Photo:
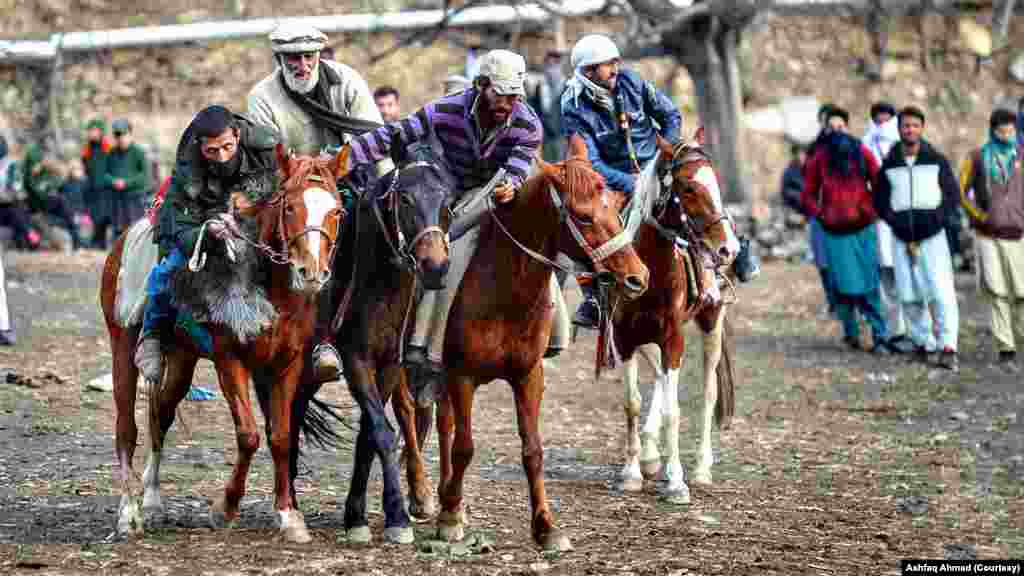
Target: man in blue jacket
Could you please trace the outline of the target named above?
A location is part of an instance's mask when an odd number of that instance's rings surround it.
[[[678,142],[682,118],[671,99],[633,71],[622,69],[619,50],[612,40],[606,36],[595,34],[582,37],[572,50],[571,61],[574,72],[561,97],[562,136],[580,135],[587,144],[589,157],[596,171],[604,177],[609,187],[632,195],[640,169],[657,156],[656,134],[673,143]],[[573,323],[585,326],[597,327],[599,310],[592,286],[581,286],[585,299],[578,309]],[[619,114],[624,110],[628,119],[632,152],[619,122]]]

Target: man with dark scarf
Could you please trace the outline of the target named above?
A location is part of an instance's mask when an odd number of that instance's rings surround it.
[[[150,273],[147,282],[147,296],[139,345],[136,352],[135,362],[144,378],[150,382],[160,381],[163,363],[162,338],[170,333],[177,314],[171,303],[170,284],[174,272],[184,266],[193,251],[203,223],[212,220],[205,230],[212,236],[226,242],[230,237],[230,230],[236,225],[230,214],[229,202],[232,193],[239,191],[254,200],[265,199],[275,192],[277,185],[277,163],[274,151],[278,138],[275,132],[221,106],[210,106],[196,115],[179,142],[171,184],[158,213],[158,227],[154,234],[154,241],[159,244],[162,258]]]
[[[844,342],[850,349],[861,349],[860,330],[856,312],[860,311],[872,328],[873,336],[872,353],[886,354],[891,352],[886,321],[882,313],[875,223],[877,216],[874,209],[870,187],[879,170],[879,165],[867,147],[847,133],[848,112],[838,107],[826,109],[828,130],[819,137],[818,145],[806,164],[802,202],[808,215],[819,222],[823,230],[823,247],[828,263],[828,283],[834,291],[835,310],[844,328]]]
[[[1024,343],[1024,287],[1024,185],[1021,165],[1024,146],[1016,132],[1014,113],[1007,109],[997,109],[991,114],[989,140],[965,159],[961,167],[961,202],[976,233],[976,251],[979,267],[978,283],[979,291],[991,304],[991,326],[998,353],[998,366],[1008,373],[1020,373],[1020,367],[1017,361],[1017,348]]]
[[[314,156],[325,152],[334,153],[354,136],[381,126],[383,121],[368,85],[357,71],[341,63],[321,58],[321,52],[327,44],[327,36],[310,25],[295,21],[288,21],[277,27],[269,36],[277,68],[253,88],[248,97],[248,115],[257,123],[274,128],[285,147],[297,153]],[[335,308],[330,290],[325,290],[320,298],[317,334],[321,343],[314,348],[315,379],[320,383],[336,380],[340,377],[340,356],[329,340],[329,326]],[[380,176],[391,171],[395,167],[389,158],[375,163]],[[352,199],[346,194],[346,208]]]

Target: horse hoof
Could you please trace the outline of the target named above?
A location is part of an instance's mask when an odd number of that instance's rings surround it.
[[[280,512],[281,530],[283,537],[286,542],[301,544],[309,543],[312,539],[305,524],[303,515],[300,511],[292,509],[285,512]]]
[[[556,529],[543,535],[541,543],[542,547],[545,552],[568,552],[574,550],[569,538]]]
[[[686,484],[683,483],[678,486],[669,486],[659,491],[660,499],[664,502],[675,505],[685,505],[690,504],[691,500],[689,490]]]
[[[655,479],[661,470],[661,462],[659,458],[654,460],[650,460],[642,461],[640,465],[642,474],[645,479]]]
[[[434,516],[435,512],[435,507],[431,495],[419,500],[410,495],[408,509],[410,516],[417,520],[427,520]]]
[[[414,532],[412,527],[392,527],[384,529],[383,538],[384,542],[390,544],[411,544],[415,541]]]
[[[162,499],[160,493],[155,491],[146,491],[144,495],[142,507],[143,513],[152,514],[158,514],[163,512]]]
[[[372,541],[372,534],[368,526],[358,526],[348,529],[346,532],[346,537],[348,542],[354,544],[370,544]]]
[[[142,535],[144,531],[144,523],[143,516],[136,501],[129,498],[127,502],[123,502],[119,508],[117,527],[117,533],[122,536],[138,537]]]
[[[712,485],[712,475],[710,470],[697,470],[694,475],[694,482],[701,485],[706,486]]]
[[[220,498],[213,505],[209,513],[209,523],[212,528],[217,529],[229,528],[233,527],[237,518],[237,513],[233,514],[228,514],[226,507],[226,503],[224,499]]]
[[[622,478],[617,487],[620,492],[640,492],[643,488],[643,478],[630,478]]]
[[[438,539],[445,542],[458,542],[464,539],[464,525],[460,523],[451,525],[445,524],[439,524],[437,534]]]

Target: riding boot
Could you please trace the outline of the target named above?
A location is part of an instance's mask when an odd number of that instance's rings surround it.
[[[312,357],[313,378],[318,385],[339,380],[342,374],[340,355],[337,349],[333,346],[331,335],[331,325],[334,318],[335,310],[332,286],[328,286],[319,296],[317,320]]]
[[[163,351],[159,332],[152,331],[141,338],[136,350],[134,361],[141,374],[148,384],[152,385],[158,383],[162,380],[163,370]]]
[[[550,288],[552,304],[554,308],[554,314],[553,323],[547,349],[543,358],[553,358],[558,356],[565,348],[570,338],[569,334],[570,330],[566,307],[560,284],[556,276],[553,275],[550,282]]]
[[[584,284],[580,284],[580,289],[584,297],[584,299],[577,309],[572,322],[576,325],[587,328],[593,329],[597,329],[599,325],[600,308],[595,293],[595,288],[591,282]]]

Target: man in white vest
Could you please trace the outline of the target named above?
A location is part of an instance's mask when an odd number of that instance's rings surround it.
[[[269,36],[277,68],[252,89],[248,97],[248,115],[257,123],[274,128],[286,148],[298,154],[315,156],[325,152],[334,152],[356,135],[382,125],[382,119],[368,85],[360,74],[349,66],[320,57],[327,43],[327,35],[312,26],[296,21],[287,21],[278,26]],[[312,352],[316,378],[321,383],[337,379],[340,374],[340,358],[329,338],[329,326],[334,307],[329,295],[322,297],[317,332],[317,344]],[[395,167],[389,158],[376,163],[377,173],[383,175]]]

